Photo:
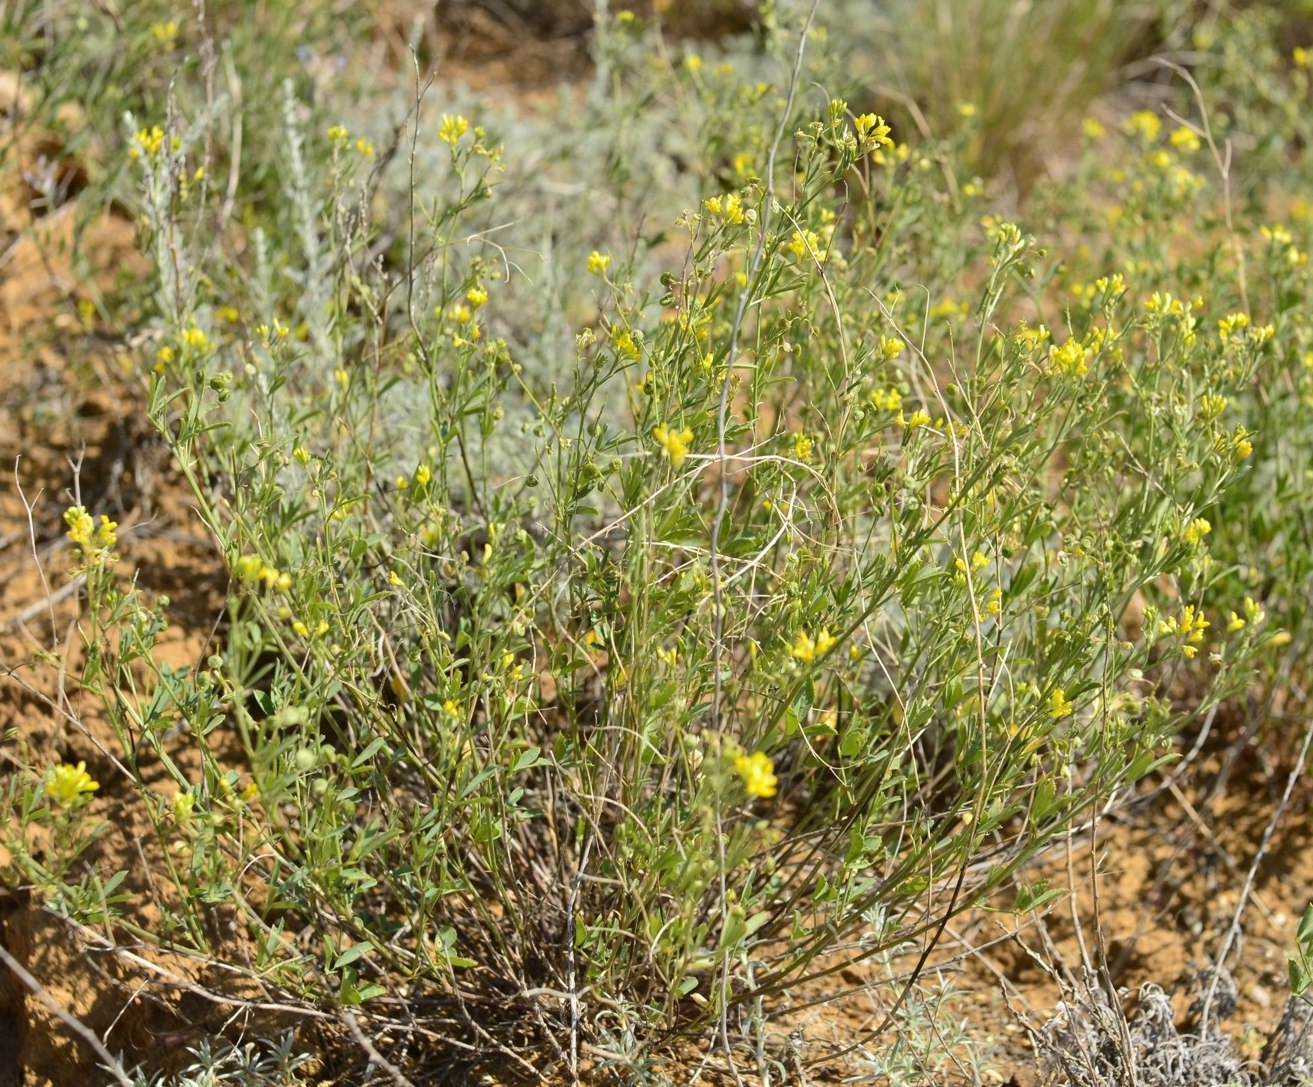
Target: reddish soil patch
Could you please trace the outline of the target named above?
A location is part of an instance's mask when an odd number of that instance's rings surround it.
[[[54,164],[66,180],[85,175],[50,135],[33,135],[12,115],[26,104],[13,94],[0,105],[22,135],[0,181],[0,550],[0,781],[20,766],[83,761],[101,786],[90,813],[106,830],[79,863],[107,875],[122,868],[132,873],[122,886],[140,896],[137,919],[150,923],[144,865],[150,849],[141,797],[116,768],[122,753],[98,698],[79,689],[76,680],[85,649],[79,630],[82,606],[62,511],[78,502],[119,522],[119,572],[157,601],[167,594],[169,627],[160,638],[158,659],[173,666],[194,666],[204,658],[223,604],[222,567],[141,407],[140,354],[117,340],[97,319],[97,303],[113,295],[122,279],[147,275],[130,223],[108,214],[87,215],[75,200],[52,205],[51,193],[71,196],[76,184],[33,185]],[[111,1052],[146,1052],[200,1036],[179,1028],[177,1001],[163,1002],[117,957],[89,950],[97,934],[78,934],[23,895],[0,898],[0,941],[35,977],[49,998],[107,1040]],[[27,1084],[60,1084],[97,1081],[96,1061],[83,1042],[0,966],[0,1085]],[[40,832],[28,844],[41,855]]]

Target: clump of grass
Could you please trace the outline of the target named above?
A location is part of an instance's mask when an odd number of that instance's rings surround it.
[[[1080,124],[1095,101],[1115,87],[1122,66],[1151,52],[1163,34],[1185,19],[1184,5],[1171,2],[1128,4],[1110,0],[1011,4],[1005,0],[933,0],[883,4],[878,18],[866,17],[857,5],[842,8],[855,33],[854,74],[871,93],[895,103],[899,118],[923,137],[961,140],[961,161],[968,173],[1005,177],[1013,188],[1026,193],[1053,161],[1063,162],[1079,141]],[[1043,72],[1043,96],[1036,94],[1036,72]]]

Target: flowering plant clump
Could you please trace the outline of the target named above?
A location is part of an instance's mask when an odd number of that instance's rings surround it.
[[[1244,73],[1282,33],[1248,13],[1226,38],[1194,42],[1201,99],[1071,123],[1071,170],[991,180],[990,164],[1022,150],[984,88],[944,87],[915,126],[822,91],[861,75],[862,14],[841,27],[772,5],[754,39],[688,53],[635,13],[600,16],[592,49],[599,77],[576,89],[579,123],[503,110],[434,84],[394,118],[392,101],[353,102],[311,70],[327,41],[306,45],[296,66],[244,29],[162,83],[152,65],[181,46],[151,5],[122,5],[141,73],[105,59],[134,95],[106,122],[121,169],[104,171],[106,206],[129,207],[150,272],[82,313],[79,336],[120,314],[122,365],[221,566],[222,619],[183,663],[164,636],[176,612],[117,567],[118,524],[75,504],[63,524],[78,555],[79,698],[98,702],[116,795],[140,823],[153,913],[123,895],[80,814],[100,788],[82,764],[32,764],[11,791],[1,874],[141,958],[224,960],[219,998],[301,1010],[397,1078],[432,1079],[426,1054],[505,1061],[523,1079],[581,1078],[590,1064],[649,1079],[670,1038],[715,1037],[723,1060],[764,1080],[795,1059],[768,1022],[796,989],[925,948],[966,908],[1002,902],[1030,857],[1155,776],[1196,722],[1241,695],[1301,714],[1309,632],[1313,371],[1313,211],[1272,179],[1305,176],[1313,155],[1303,101],[1310,68],[1273,53],[1260,87]],[[1251,160],[1224,177],[1226,132]],[[159,127],[127,111],[167,101]],[[43,822],[57,831],[50,857],[33,847]],[[1049,19],[1036,5],[1006,5],[1008,18]]]

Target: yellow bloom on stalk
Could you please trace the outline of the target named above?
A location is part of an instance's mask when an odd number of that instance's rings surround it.
[[[349,135],[347,128],[341,125],[333,125],[327,129],[326,135],[329,140],[336,143],[343,143],[348,139]]]
[[[890,361],[894,359],[903,351],[904,347],[902,340],[894,337],[888,337],[882,335],[879,340],[878,345],[878,349],[881,356],[886,360]]]
[[[1066,698],[1065,689],[1056,686],[1050,694],[1048,702],[1048,712],[1051,719],[1058,720],[1071,715],[1074,709],[1074,705],[1072,701]]]
[[[1199,150],[1201,146],[1201,142],[1197,134],[1190,128],[1182,126],[1175,129],[1171,134],[1169,138],[1171,145],[1181,151],[1192,152]]]
[[[689,446],[693,439],[693,432],[686,428],[678,431],[672,430],[668,424],[663,423],[653,428],[652,435],[666,456],[670,459],[673,466],[679,468],[688,453]]]
[[[805,664],[813,664],[817,658],[824,656],[836,644],[836,640],[830,633],[827,628],[822,628],[814,638],[805,630],[800,630],[796,640],[790,651],[792,657]]]
[[[891,129],[884,122],[883,118],[875,114],[867,113],[856,117],[854,121],[854,128],[858,138],[864,148],[870,150],[893,146],[893,142],[889,135]]]
[[[439,138],[450,145],[454,149],[459,139],[468,131],[469,121],[461,115],[450,115],[444,114],[442,118],[439,133]]]
[[[1188,659],[1193,659],[1197,654],[1198,648],[1204,641],[1205,631],[1211,624],[1206,620],[1202,609],[1197,609],[1192,605],[1185,605],[1179,618],[1172,616],[1160,621],[1158,629],[1160,634],[1177,634],[1183,637],[1185,642],[1182,648],[1183,655]]]
[[[1063,344],[1050,349],[1050,367],[1054,372],[1071,376],[1082,376],[1088,372],[1087,360],[1090,352],[1078,341],[1073,338],[1068,340]]]
[[[1148,110],[1141,110],[1131,115],[1124,127],[1127,133],[1136,137],[1146,144],[1156,141],[1162,129],[1162,122],[1156,114]]]
[[[891,388],[873,390],[869,395],[872,404],[876,410],[898,412],[902,407],[902,395],[898,390]]]
[[[796,458],[805,462],[810,460],[813,450],[813,440],[804,433],[799,433],[794,436],[793,443],[793,453]]]
[[[1211,524],[1207,519],[1200,517],[1193,520],[1186,525],[1183,534],[1188,544],[1194,546],[1200,543],[1204,537],[1213,531]]]
[[[611,261],[611,257],[594,249],[587,258],[587,269],[590,274],[600,276],[605,273]]]
[[[740,755],[735,758],[734,766],[741,779],[748,794],[755,797],[768,798],[776,795],[778,781],[774,771],[773,761],[765,752],[758,751],[748,755]]]
[[[155,157],[162,147],[165,133],[161,127],[157,125],[149,129],[141,129],[135,134],[133,143],[128,152],[130,158],[135,159],[140,158],[143,154],[149,158]]]
[[[630,332],[625,329],[613,335],[612,341],[619,354],[630,359],[637,359],[641,357],[641,351]]]
[[[68,527],[67,537],[81,549],[84,558],[90,565],[101,565],[115,559],[112,550],[117,542],[116,530],[119,524],[102,515],[98,528],[95,519],[83,506],[74,506],[65,511],[64,520]]]
[[[45,795],[53,800],[61,807],[67,809],[77,803],[81,796],[99,790],[99,783],[92,779],[86,771],[84,760],[79,760],[76,766],[61,763],[54,766],[49,773],[44,788]]]
[[[821,237],[811,230],[799,231],[794,230],[790,241],[786,244],[785,248],[796,257],[800,259],[809,255],[816,260],[822,259],[821,249],[822,245]]]
[[[711,197],[704,200],[704,207],[708,212],[730,225],[737,225],[743,223],[745,218],[740,195],[736,193],[729,193],[722,196]]]

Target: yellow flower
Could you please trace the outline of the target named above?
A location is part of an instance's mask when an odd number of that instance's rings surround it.
[[[1064,689],[1056,686],[1050,694],[1048,702],[1048,712],[1051,719],[1058,720],[1071,715],[1074,709],[1074,704],[1066,698]]]
[[[668,424],[663,423],[653,428],[652,435],[664,453],[671,461],[673,466],[677,468],[681,465],[687,455],[689,445],[693,439],[693,432],[687,428],[677,431],[672,430]]]
[[[1082,376],[1088,372],[1087,360],[1090,352],[1072,337],[1063,344],[1050,349],[1050,369],[1054,372],[1071,376]]]
[[[1082,122],[1082,130],[1086,139],[1092,142],[1096,142],[1106,135],[1106,130],[1103,124],[1095,118],[1091,117],[1087,117]]]
[[[1201,146],[1201,142],[1197,134],[1190,128],[1182,126],[1174,129],[1169,138],[1173,147],[1186,152],[1191,152],[1199,150]]]
[[[487,302],[489,296],[487,290],[479,286],[474,286],[467,292],[466,297],[470,305],[475,308],[481,306]]]
[[[619,353],[623,356],[630,359],[637,359],[641,357],[641,351],[631,333],[625,329],[613,335],[612,341]]]
[[[343,143],[348,139],[349,135],[348,131],[343,125],[334,125],[327,129],[326,135],[328,139],[336,143]]]
[[[368,158],[373,157],[375,153],[374,145],[369,141],[362,137],[356,141],[356,150],[362,156]]]
[[[894,388],[873,390],[870,394],[870,399],[875,409],[883,411],[900,411],[902,403],[902,394]]]
[[[598,251],[594,250],[590,254],[587,259],[587,269],[590,274],[600,276],[605,273],[611,261],[611,257]]]
[[[67,509],[64,515],[64,519],[69,528],[67,537],[86,551],[92,546],[91,540],[94,529],[94,520],[81,505]]]
[[[45,795],[54,800],[61,808],[69,808],[76,804],[82,795],[99,790],[99,783],[93,780],[85,770],[85,760],[79,760],[76,766],[61,763],[54,766],[49,773],[44,788]]]
[[[758,751],[748,755],[740,755],[735,758],[734,766],[741,779],[748,794],[755,797],[768,798],[776,795],[778,781],[774,771],[773,760],[763,752]]]
[[[806,630],[800,630],[796,640],[790,652],[794,658],[805,664],[811,664],[818,658],[823,656],[836,644],[836,640],[830,633],[827,628],[822,628],[816,635],[814,639]]]
[[[450,145],[454,150],[460,138],[468,131],[469,121],[461,115],[449,115],[443,114],[439,134],[439,138]]]
[[[1123,128],[1128,134],[1136,137],[1146,144],[1156,141],[1161,131],[1162,123],[1159,117],[1150,110],[1140,110],[1130,116]]]
[[[147,157],[155,157],[159,152],[163,144],[164,136],[164,131],[157,125],[148,130],[143,128],[135,134],[133,144],[129,149],[129,158],[138,159],[143,154]]]
[[[1229,613],[1229,621],[1226,628],[1228,633],[1234,633],[1243,629],[1246,625],[1246,620],[1238,615],[1234,610]]]
[[[809,255],[815,260],[823,259],[821,238],[813,231],[808,230],[804,231],[794,231],[791,240],[786,244],[785,248],[796,257],[800,259]]]
[[[209,343],[207,334],[201,329],[192,326],[182,331],[179,336],[180,341],[183,345],[198,351],[202,351],[206,349]]]
[[[878,345],[878,349],[881,356],[886,360],[893,360],[903,351],[904,347],[903,341],[897,338],[884,336],[882,335],[879,340]]]
[[[734,225],[743,223],[745,219],[741,198],[738,193],[730,193],[725,195],[707,198],[704,202],[704,208],[709,212],[727,224]]]
[[[805,462],[811,459],[813,448],[813,441],[804,433],[799,433],[794,436],[793,443],[793,453],[796,458]]]
[[[1296,67],[1303,68],[1309,68],[1313,63],[1313,51],[1308,48],[1298,46],[1293,49],[1292,56],[1292,60]]]
[[[1193,520],[1186,525],[1183,533],[1187,543],[1193,546],[1199,544],[1205,536],[1212,531],[1211,523],[1206,519],[1201,517]]]
[[[64,519],[68,527],[67,537],[81,549],[84,558],[90,565],[102,565],[118,558],[111,553],[117,542],[117,522],[102,515],[98,528],[95,519],[80,505],[65,510]]]
[[[865,150],[872,150],[892,146],[893,142],[889,135],[890,131],[889,127],[880,116],[868,113],[855,117],[854,126],[858,138]]]

